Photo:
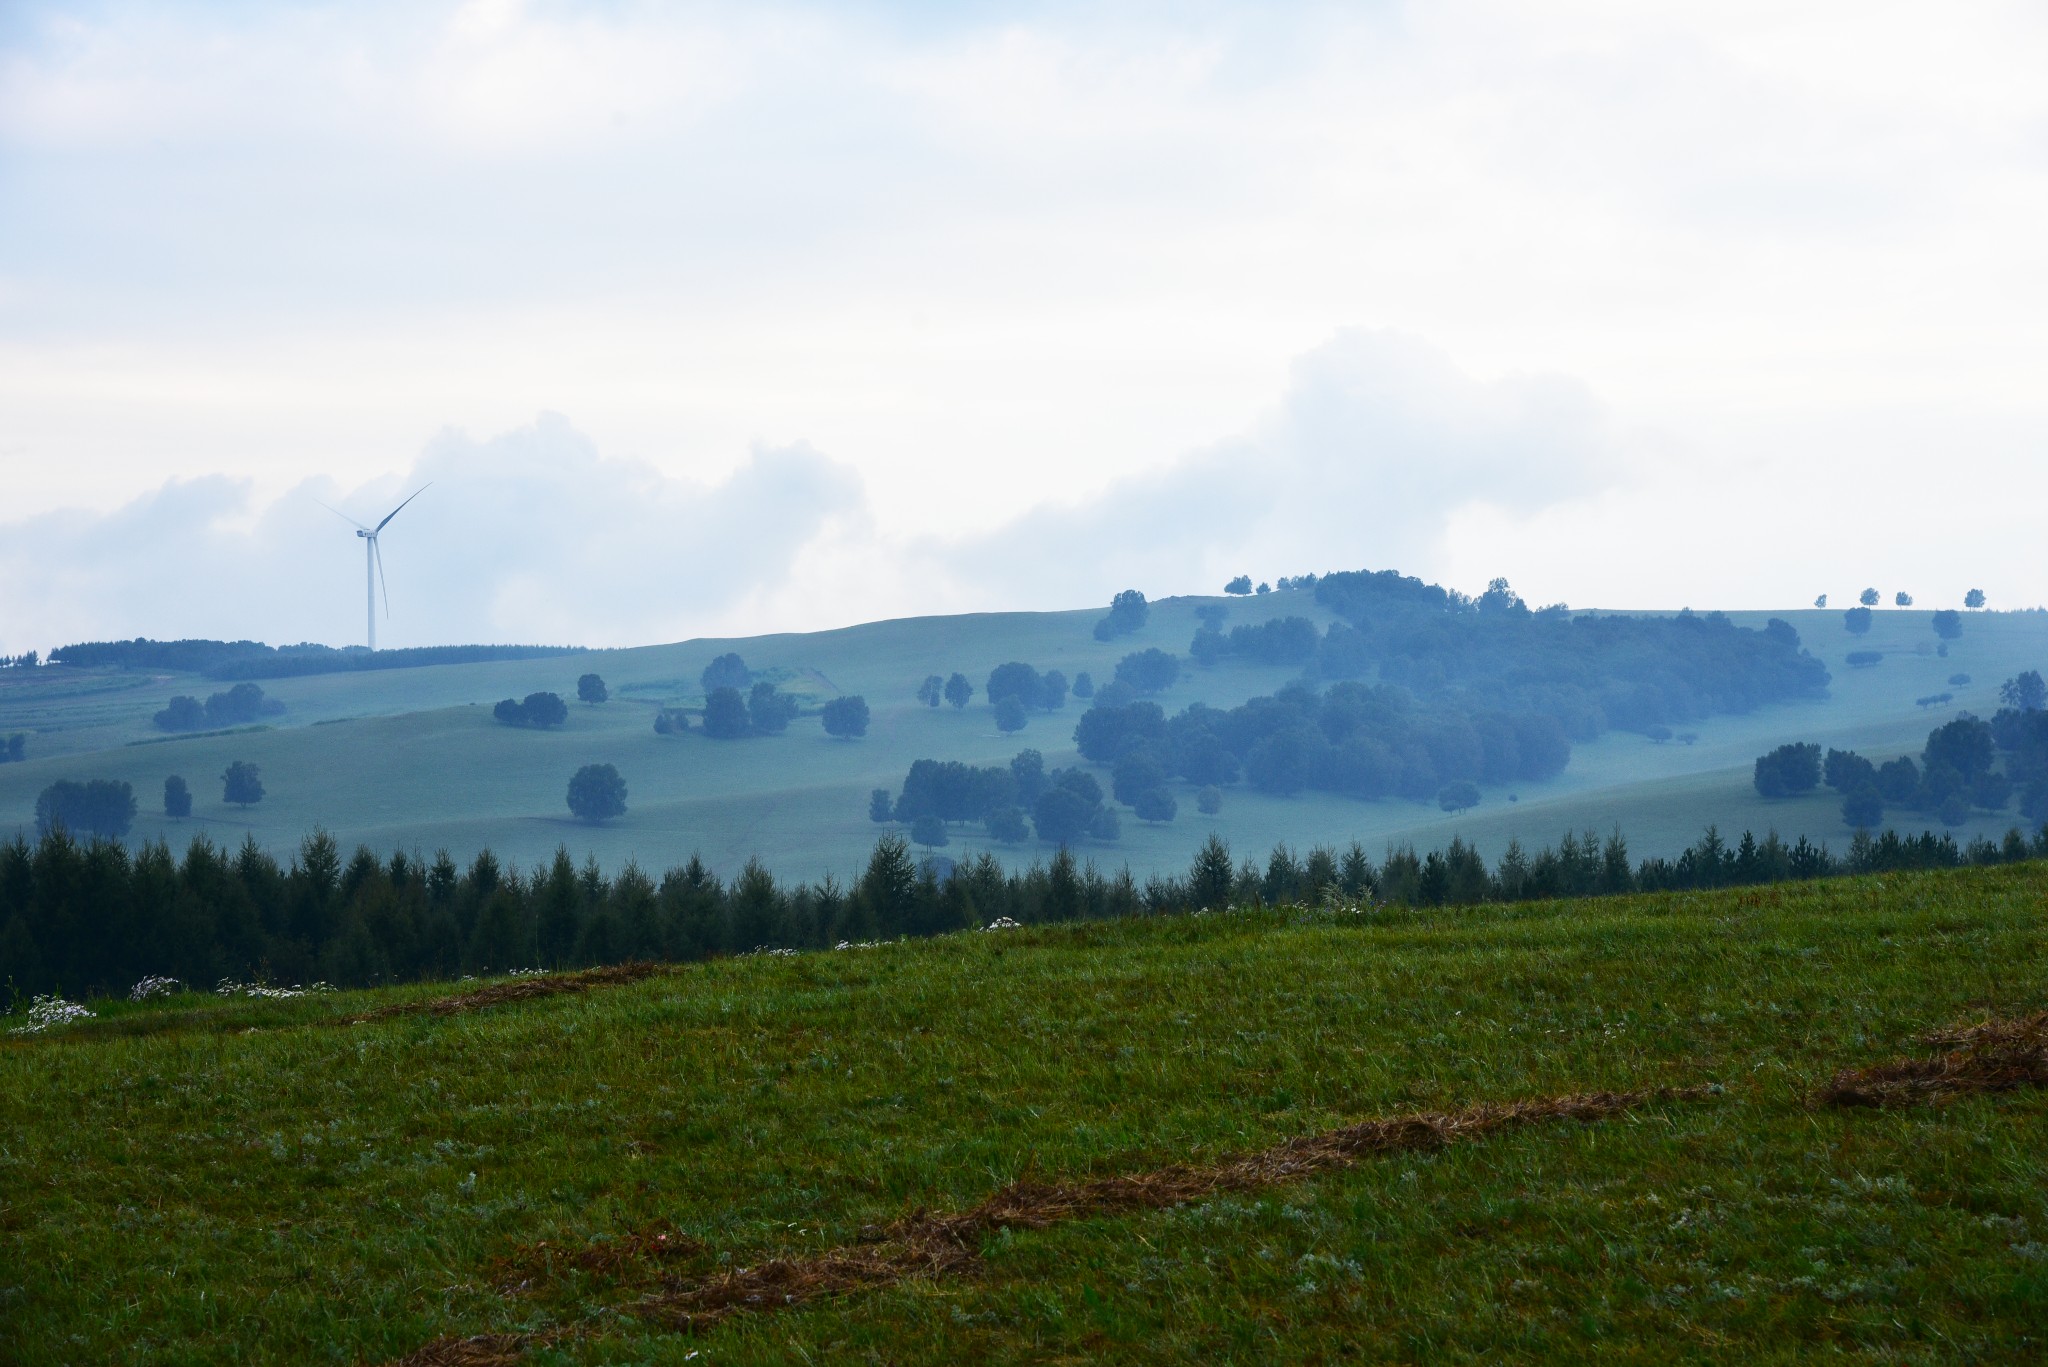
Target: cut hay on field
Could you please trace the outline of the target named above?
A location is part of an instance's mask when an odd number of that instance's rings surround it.
[[[1226,1191],[1245,1191],[1290,1183],[1384,1154],[1435,1150],[1511,1128],[1553,1121],[1595,1122],[1651,1103],[1701,1101],[1722,1092],[1717,1084],[1687,1087],[1565,1095],[1442,1113],[1422,1113],[1378,1119],[1303,1137],[1207,1165],[1182,1165],[1071,1184],[1013,1182],[970,1210],[950,1214],[919,1211],[874,1232],[867,1242],[800,1257],[774,1258],[699,1280],[677,1280],[622,1308],[628,1313],[686,1331],[706,1328],[736,1313],[768,1312],[920,1278],[966,1273],[979,1264],[981,1237],[1005,1229],[1040,1229],[1074,1219],[1180,1205]],[[567,1328],[551,1333],[440,1339],[395,1362],[390,1367],[499,1367],[577,1331]],[[677,1251],[658,1229],[651,1247],[641,1233],[610,1241],[567,1259],[586,1270],[617,1275],[638,1255],[657,1260]],[[521,1252],[564,1256],[543,1245]]]
[[[2048,1085],[2048,1011],[2016,1019],[1993,1019],[1923,1035],[1922,1043],[1947,1051],[1931,1059],[1903,1059],[1838,1073],[1817,1093],[1820,1103],[1844,1107],[1891,1107],[1938,1102],[1962,1096]]]
[[[803,1258],[773,1259],[698,1282],[674,1284],[631,1307],[638,1313],[683,1328],[703,1327],[736,1312],[772,1310],[915,1277],[961,1272],[978,1262],[981,1236],[1005,1229],[1038,1229],[1075,1219],[1184,1204],[1221,1192],[1258,1189],[1294,1182],[1381,1154],[1433,1150],[1509,1128],[1550,1121],[1596,1121],[1649,1103],[1699,1100],[1720,1091],[1712,1085],[1620,1093],[1589,1093],[1374,1120],[1297,1139],[1207,1165],[1181,1165],[1073,1184],[1013,1183],[969,1211],[949,1214],[917,1212],[885,1228],[868,1247],[835,1249]]]
[[[449,1016],[508,1003],[583,992],[597,987],[627,984],[673,970],[673,966],[646,962],[631,962],[566,973],[544,974],[518,978],[454,996],[397,1003],[343,1019],[343,1024],[357,1024],[403,1016],[422,1015]]]

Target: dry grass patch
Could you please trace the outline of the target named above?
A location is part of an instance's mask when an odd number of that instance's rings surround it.
[[[628,984],[656,975],[677,971],[674,965],[645,962],[632,962],[571,972],[522,977],[453,996],[396,1003],[342,1019],[342,1024],[358,1024],[398,1017],[418,1015],[450,1016],[509,1003],[584,992],[598,987]]]
[[[1837,1073],[1817,1094],[1822,1103],[1844,1107],[1892,1107],[1941,1102],[1956,1097],[2048,1085],[2048,1011],[2015,1019],[1993,1019],[1923,1035],[1921,1043],[1947,1051],[1932,1058],[1899,1060]]]

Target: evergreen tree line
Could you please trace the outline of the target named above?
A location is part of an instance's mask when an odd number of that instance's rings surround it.
[[[377,856],[364,846],[345,860],[332,836],[317,831],[283,864],[248,840],[233,851],[198,836],[180,859],[160,840],[131,851],[116,841],[78,842],[58,827],[32,845],[19,837],[0,848],[0,978],[17,994],[121,994],[146,975],[168,975],[200,989],[225,979],[357,986],[537,967],[554,968],[647,959],[682,962],[763,949],[812,949],[974,928],[1001,919],[1028,925],[1242,906],[1342,903],[1435,906],[1686,889],[2048,858],[2048,825],[2030,841],[2015,827],[1999,845],[1980,839],[1960,848],[1951,835],[1858,834],[1841,856],[1802,837],[1788,846],[1774,833],[1729,844],[1713,829],[1679,856],[1631,862],[1623,836],[1567,835],[1555,846],[1530,853],[1513,841],[1492,867],[1462,839],[1424,855],[1402,846],[1376,864],[1356,842],[1345,850],[1275,848],[1264,862],[1234,862],[1227,844],[1212,834],[1183,876],[1155,876],[1140,884],[1127,868],[1108,875],[1062,846],[1049,860],[1012,873],[988,852],[959,863],[914,859],[901,836],[884,836],[855,882],[780,883],[757,859],[724,881],[696,857],[656,878],[632,864],[609,876],[590,858],[579,867],[565,850],[527,871],[504,866],[487,850],[462,868],[447,854]]]

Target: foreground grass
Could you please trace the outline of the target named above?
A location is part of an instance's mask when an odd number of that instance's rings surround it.
[[[821,955],[720,961],[617,986],[455,1015],[341,1019],[434,989],[262,1002],[172,1001],[0,1048],[0,1359],[24,1362],[382,1361],[442,1336],[493,1330],[574,1331],[531,1354],[535,1362],[1418,1359],[1543,1358],[1968,1361],[2040,1357],[2048,1314],[2048,1095],[2022,1092],[1897,1113],[1816,1110],[1809,1092],[1837,1067],[1895,1056],[1932,1026],[2048,1006],[2048,866],[2021,866],[1714,893],[1335,919],[1250,914],[993,933]],[[991,1236],[974,1276],[923,1279],[680,1335],[630,1311],[660,1280],[845,1245],[913,1209],[964,1210],[1017,1177],[1074,1178],[1212,1160],[1367,1116],[1561,1093],[1721,1082],[1717,1101],[1649,1108],[1591,1126],[1537,1126],[1430,1153],[1388,1156],[1288,1187]],[[583,1271],[565,1256],[651,1228],[699,1241],[685,1258]]]

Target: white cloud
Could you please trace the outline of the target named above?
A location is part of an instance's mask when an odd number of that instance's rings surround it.
[[[148,635],[360,642],[363,637],[363,544],[321,501],[371,526],[421,484],[434,486],[395,519],[381,538],[391,609],[378,630],[383,646],[479,641],[634,644],[725,628],[743,631],[767,598],[783,586],[797,552],[830,525],[863,517],[859,475],[803,446],[756,450],[723,484],[700,486],[668,478],[647,465],[605,458],[561,417],[546,414],[533,424],[484,442],[450,431],[433,440],[408,472],[342,491],[320,480],[259,504],[247,483],[218,477],[170,483],[106,515],[70,512],[38,516],[8,527],[0,555],[7,638],[44,650],[67,641]]]
[[[860,603],[866,616],[1004,593],[1002,526],[1087,526],[1092,502],[1183,464],[1177,488],[1258,502],[1373,471],[1347,494],[1199,549],[1287,568],[1399,558],[1461,576],[1496,543],[1517,582],[1578,584],[1578,547],[1515,527],[1562,526],[1555,493],[1627,475],[1642,513],[1713,504],[1719,472],[1763,453],[1806,486],[1912,489],[1954,450],[1865,440],[1897,405],[1949,416],[1988,450],[2037,452],[2048,434],[2037,381],[2048,361],[2048,261],[2037,245],[2048,197],[2048,11],[2016,0],[1964,0],[1939,12],[1883,0],[1509,3],[1181,7],[523,3],[27,4],[0,19],[0,456],[17,516],[88,504],[106,512],[167,481],[244,480],[243,521],[308,481],[398,481],[427,431],[507,432],[544,408],[570,413],[595,444],[681,488],[719,485],[743,451],[805,440],[861,475],[869,522],[835,522],[788,556],[788,580],[757,601],[784,621]],[[1359,326],[1428,339],[1475,377],[1531,370],[1578,377],[1613,416],[1534,381],[1446,381],[1418,461],[1384,460],[1438,379],[1395,398],[1284,368],[1316,340]],[[1913,497],[1869,510],[1867,544],[1968,557],[1967,520],[1900,531]],[[1611,462],[1564,486],[1470,453],[1550,441]],[[1119,579],[1179,578],[1164,535],[1117,554]],[[2048,500],[2038,459],[2000,466],[2010,507]],[[1316,473],[1241,489],[1228,451]],[[2039,571],[2014,562],[2006,598],[2041,596]],[[1717,580],[1755,601],[1783,599],[1762,577]],[[1607,428],[1667,432],[1680,460]],[[931,561],[940,535],[989,547]]]

